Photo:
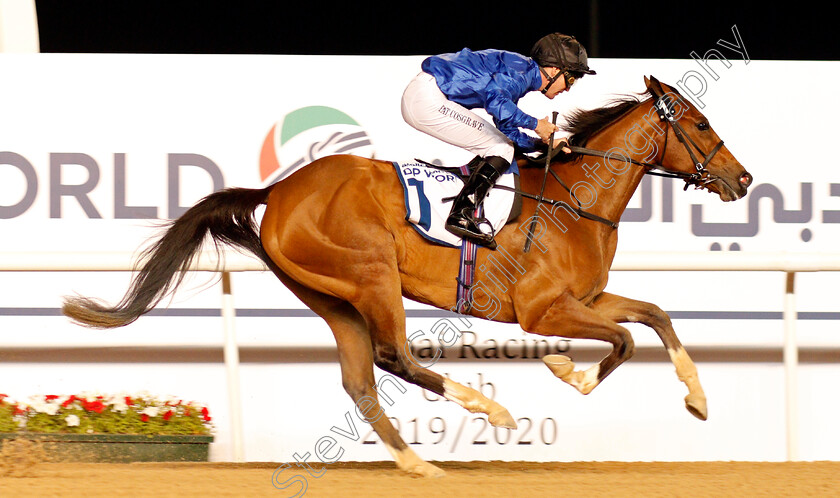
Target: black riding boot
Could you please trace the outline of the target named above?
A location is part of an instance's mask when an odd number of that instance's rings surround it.
[[[458,195],[455,199],[445,227],[449,232],[477,243],[486,246],[491,249],[496,249],[496,243],[491,232],[487,233],[481,232],[480,225],[490,223],[484,218],[475,218],[475,209],[481,205],[490,189],[492,188],[496,181],[510,166],[509,162],[499,156],[491,156],[482,160],[473,172]]]

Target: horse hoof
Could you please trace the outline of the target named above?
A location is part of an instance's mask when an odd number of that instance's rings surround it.
[[[394,458],[397,468],[415,477],[441,477],[445,476],[445,472],[439,468],[425,461],[416,454],[410,447],[406,447],[401,450],[397,450],[386,443],[386,447]]]
[[[686,409],[693,415],[699,419],[705,421],[707,420],[707,405],[705,396],[701,395],[696,395],[689,394],[685,398]]]
[[[563,355],[551,354],[543,357],[542,360],[555,376],[562,379],[570,374],[574,371],[575,363],[568,357]]]
[[[498,427],[511,429],[515,429],[518,427],[514,419],[506,409],[501,409],[503,410],[489,414],[488,419],[489,423],[495,427]]]
[[[416,477],[429,478],[438,478],[445,477],[446,474],[443,470],[436,466],[427,462],[421,462],[409,468],[403,469],[409,474]]]

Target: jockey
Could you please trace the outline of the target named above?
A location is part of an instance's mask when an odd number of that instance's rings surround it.
[[[540,90],[549,100],[568,90],[576,80],[587,74],[596,74],[588,67],[586,50],[574,37],[554,32],[538,40],[528,57],[512,52],[493,50],[472,51],[466,48],[458,52],[429,57],[422,62],[421,71],[408,85],[402,97],[401,110],[405,121],[413,127],[432,136],[475,153],[479,162],[454,202],[446,224],[449,232],[495,250],[496,244],[492,233],[485,233],[479,228],[487,219],[475,218],[475,211],[500,176],[507,171],[519,172],[513,160],[516,146],[525,153],[538,151],[542,142],[547,143],[557,127],[546,118],[538,120],[519,109],[517,102],[529,92]],[[470,110],[482,108],[493,118],[494,126]],[[533,130],[535,137],[521,130]]]

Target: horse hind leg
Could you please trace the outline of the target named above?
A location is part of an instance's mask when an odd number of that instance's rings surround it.
[[[362,299],[354,305],[365,318],[370,330],[375,362],[376,366],[408,382],[430,391],[458,404],[472,413],[485,413],[490,424],[498,427],[515,429],[517,425],[509,411],[497,402],[488,398],[476,390],[446,378],[422,366],[412,354],[405,334],[405,314],[399,287],[390,291],[380,291],[388,285],[379,286],[371,285],[365,289],[380,289],[371,291],[368,297]]]
[[[458,404],[472,413],[485,413],[488,417],[488,422],[495,427],[513,429],[517,429],[517,424],[507,409],[498,403],[486,397],[481,393],[474,389],[465,386],[449,379],[444,379],[444,390],[443,397]]]
[[[669,317],[663,310],[656,305],[603,292],[596,300],[593,307],[617,322],[641,323],[653,329],[662,341],[676,370],[677,376],[688,387],[689,393],[684,399],[686,408],[691,414],[701,420],[706,420],[708,415],[706,397],[700,383],[696,367],[676,335]]]
[[[394,459],[398,468],[412,475],[423,477],[441,477],[446,474],[438,467],[421,459],[403,440],[386,415],[380,403],[380,398],[390,399],[385,395],[379,392],[375,383],[373,368],[373,355],[369,335],[361,317],[353,320],[339,320],[332,318],[327,320],[335,336],[341,365],[343,386],[355,404],[357,413],[365,418],[370,424]]]
[[[441,469],[423,460],[406,444],[385,414],[380,404],[373,369],[373,355],[369,332],[365,321],[351,305],[345,301],[313,290],[301,285],[273,263],[270,268],[281,281],[285,285],[306,305],[325,320],[335,337],[342,375],[342,385],[356,406],[357,415],[361,414],[371,426],[394,459],[398,468],[410,474],[425,477],[439,477],[445,475]]]
[[[420,365],[410,352],[407,341],[401,345],[398,338],[394,344],[390,339],[383,341],[380,336],[374,345],[374,360],[376,365],[383,370],[440,396],[459,405],[472,413],[482,413],[487,415],[489,423],[496,427],[516,429],[517,425],[507,409],[497,402],[488,398],[478,391],[442,376]]]

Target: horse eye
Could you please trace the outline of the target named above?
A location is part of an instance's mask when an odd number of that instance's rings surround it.
[[[709,129],[709,123],[704,121],[697,124],[697,126],[698,130],[703,131],[705,131]]]

